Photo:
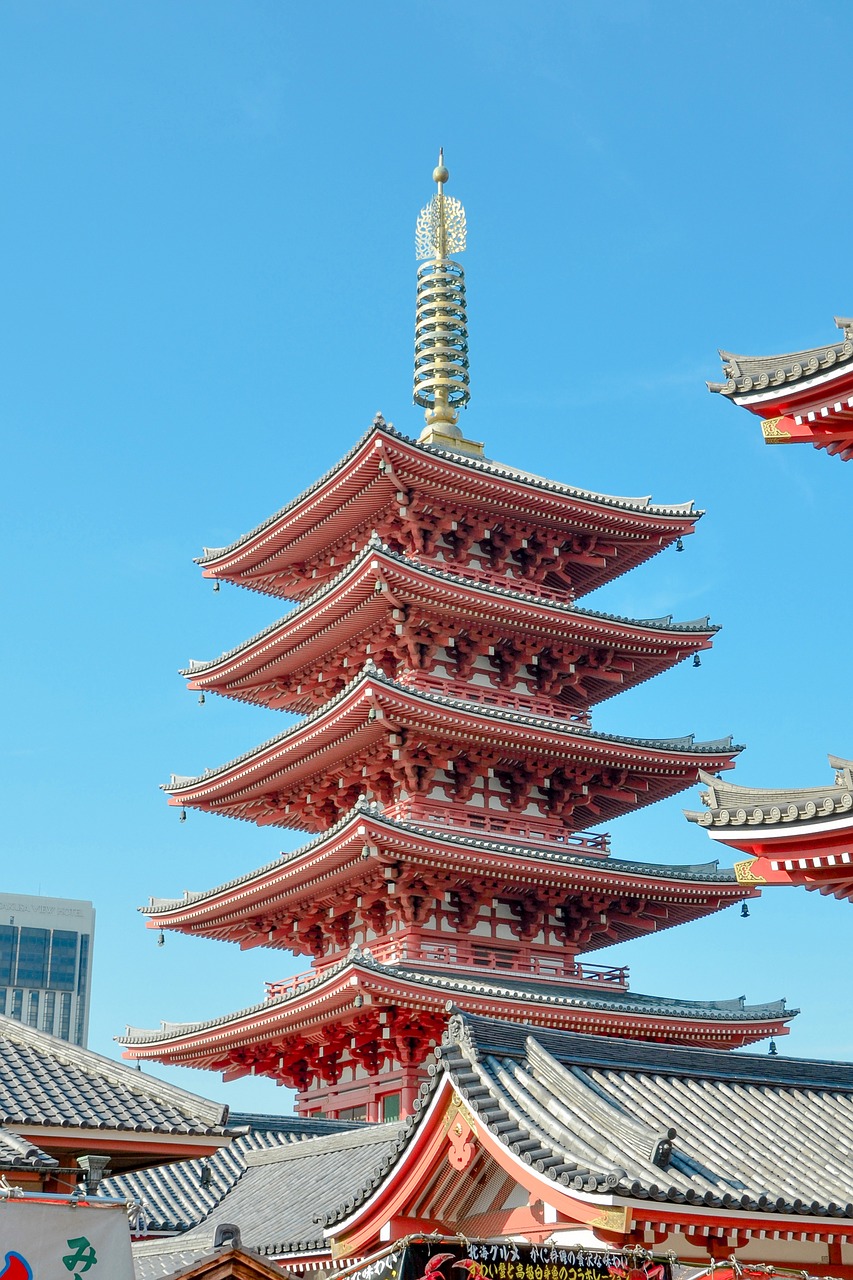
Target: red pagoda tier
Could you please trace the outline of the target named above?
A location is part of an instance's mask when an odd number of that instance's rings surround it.
[[[670,617],[637,621],[581,610],[565,600],[565,593],[543,588],[535,595],[521,595],[516,585],[502,584],[483,573],[476,578],[447,570],[440,563],[393,552],[372,533],[367,545],[346,567],[279,622],[212,662],[192,662],[186,671],[190,689],[223,694],[243,701],[305,713],[337,694],[369,659],[391,678],[405,673],[413,687],[468,694],[472,677],[481,688],[480,703],[541,712],[551,717],[584,710],[710,646],[715,630],[706,618],[675,625]]]
[[[710,838],[750,855],[748,860],[734,864],[738,882],[747,887],[766,885],[800,885],[840,899],[853,900],[853,762],[830,755],[829,764],[835,771],[835,780],[832,786],[783,790],[770,790],[733,785],[709,776],[702,777],[708,789],[700,794],[706,810],[686,813],[687,819],[705,827]]]
[[[578,489],[480,458],[424,446],[401,435],[378,415],[373,426],[348,455],[299,497],[225,549],[207,550],[199,560],[204,575],[272,595],[301,600],[337,574],[363,549],[373,531],[390,549],[419,560],[433,561],[476,581],[542,596],[544,587],[556,589],[561,600],[578,598],[642,563],[693,531],[699,515],[690,503],[668,506],[653,505],[649,498],[618,498]]]
[[[269,985],[263,1003],[219,1019],[127,1033],[126,1056],[268,1076],[298,1089],[301,1113],[388,1119],[411,1110],[428,1052],[438,1042],[451,1006],[537,1026],[728,1048],[784,1033],[792,1015],[781,1002],[755,1006],[641,996],[629,991],[625,968],[587,964],[584,953],[707,915],[756,892],[717,867],[644,866],[609,858],[609,839],[588,829],[691,787],[703,773],[728,770],[738,749],[730,740],[644,739],[596,732],[590,708],[709,647],[715,630],[708,621],[630,620],[578,608],[575,600],[675,544],[695,528],[693,504],[669,506],[587,492],[490,461],[458,430],[454,405],[467,401],[467,339],[460,265],[446,256],[449,243],[464,248],[464,210],[446,206],[439,177],[439,194],[419,220],[419,246],[438,246],[420,272],[415,398],[428,409],[420,441],[403,438],[379,417],[359,444],[317,484],[228,548],[204,553],[204,575],[300,602],[284,619],[214,661],[190,664],[189,687],[300,714],[302,718],[257,748],[200,776],[171,778],[171,804],[315,834],[316,839],[272,864],[208,892],[149,904],[149,926],[311,956],[310,973]]]
[[[765,356],[743,356],[721,351],[726,382],[708,384],[710,390],[721,394],[760,417],[765,442],[769,444],[809,443],[847,461],[853,456],[853,319],[836,317],[835,323],[844,335],[843,340],[818,348],[783,355]]]

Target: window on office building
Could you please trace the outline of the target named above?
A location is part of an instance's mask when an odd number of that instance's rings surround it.
[[[27,1015],[27,1025],[37,1029],[38,1022],[39,1000],[39,991],[29,991]]]
[[[77,965],[77,948],[78,934],[72,931],[54,930],[52,934],[48,985],[53,990],[74,990]]]
[[[70,1033],[71,1011],[71,994],[66,992],[61,994],[60,1013],[58,1034],[61,1039],[69,1040]]]
[[[48,953],[50,935],[48,930],[27,928],[20,928],[16,985],[32,988],[46,987]]]
[[[23,1008],[23,992],[17,988],[12,994],[12,1005],[10,1015],[13,1019],[21,1020]]]
[[[80,960],[77,987],[77,991],[80,996],[85,994],[88,976],[89,952],[90,937],[87,933],[80,935]]]
[[[0,929],[0,983],[9,987],[14,981],[14,973],[17,950],[17,943],[18,929],[11,925],[2,925]]]
[[[42,1017],[41,1026],[42,1030],[52,1034],[54,1022],[56,994],[52,991],[45,992],[42,1007]]]

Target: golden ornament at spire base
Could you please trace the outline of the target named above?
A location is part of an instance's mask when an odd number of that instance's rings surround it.
[[[438,192],[419,215],[416,226],[416,256],[424,260],[418,270],[414,381],[414,401],[425,409],[426,426],[420,437],[421,442],[432,444],[481,457],[483,445],[466,439],[458,426],[458,407],[466,405],[470,397],[468,366],[468,341],[464,270],[450,255],[464,251],[466,242],[466,224],[464,208],[459,201],[444,194],[444,186],[450,178],[441,149],[433,176]]]

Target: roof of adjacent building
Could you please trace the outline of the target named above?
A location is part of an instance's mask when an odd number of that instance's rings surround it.
[[[853,318],[835,317],[836,326],[844,332],[843,339],[825,346],[791,353],[765,356],[749,356],[720,351],[726,382],[707,382],[709,390],[731,397],[784,389],[834,371],[837,365],[848,366],[853,356]]]
[[[705,827],[786,826],[804,822],[813,823],[822,819],[837,821],[840,815],[850,815],[853,822],[853,761],[829,755],[829,766],[836,771],[834,783],[828,786],[787,789],[752,788],[727,782],[703,772],[700,776],[707,789],[699,793],[706,808],[702,811],[684,811],[687,819]]]
[[[19,1170],[23,1169],[48,1170],[57,1167],[58,1161],[27,1139],[19,1135],[5,1125],[0,1125],[0,1170]]]
[[[267,1257],[329,1251],[323,1235],[322,1219],[342,1198],[356,1193],[389,1151],[393,1150],[403,1131],[398,1124],[362,1125],[349,1131],[298,1141],[246,1155],[246,1167],[240,1178],[203,1222],[178,1238],[147,1241],[133,1246],[137,1280],[156,1280],[199,1260],[212,1249],[217,1224],[228,1222],[239,1226],[244,1247]]]
[[[317,1137],[363,1128],[358,1123],[292,1116],[280,1117],[266,1115],[234,1113],[230,1120],[237,1133],[230,1144],[219,1149],[206,1159],[195,1159],[154,1166],[144,1170],[103,1179],[98,1193],[108,1197],[139,1201],[147,1229],[154,1232],[185,1232],[205,1219],[230,1191],[245,1172],[247,1159],[253,1153],[285,1147]]]
[[[133,1131],[156,1135],[223,1136],[229,1108],[162,1082],[129,1067],[3,1016],[0,1020],[0,1122],[16,1126],[99,1130],[99,1137],[106,1131]]]
[[[853,1217],[853,1064],[728,1053],[540,1030],[456,1013],[451,1021],[402,1141],[362,1185],[356,1198],[348,1197],[326,1217],[327,1227],[346,1217],[389,1177],[428,1110],[431,1094],[447,1078],[477,1122],[515,1157],[570,1189],[636,1198],[755,1211]]]
[[[174,1280],[203,1280],[206,1276],[213,1280],[222,1280],[226,1277],[233,1277],[238,1280],[288,1280],[288,1274],[274,1264],[270,1264],[252,1252],[248,1252],[240,1245],[228,1244],[201,1255],[195,1250],[188,1251],[184,1257],[181,1250],[168,1257],[168,1270],[153,1273],[159,1276],[166,1274]],[[149,1274],[147,1269],[141,1270],[137,1262],[136,1275],[138,1279]],[[176,1272],[173,1267],[181,1267]]]

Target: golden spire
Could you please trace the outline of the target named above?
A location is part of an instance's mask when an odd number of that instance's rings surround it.
[[[468,344],[464,270],[450,255],[463,252],[466,244],[466,224],[464,207],[458,200],[443,193],[449,176],[441,149],[438,164],[432,173],[438,192],[419,214],[416,225],[416,256],[423,260],[417,272],[417,305],[414,374],[414,401],[425,409],[426,426],[420,436],[422,442],[438,444],[461,452],[482,454],[482,446],[465,440],[458,424],[458,406],[464,406],[469,401]]]

